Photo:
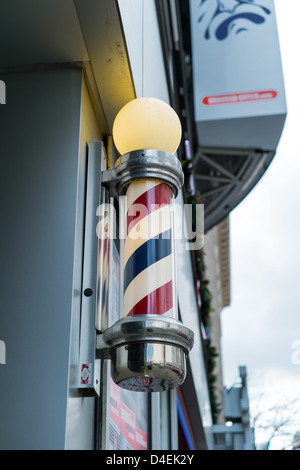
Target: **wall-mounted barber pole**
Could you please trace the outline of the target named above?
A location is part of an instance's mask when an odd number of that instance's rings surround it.
[[[175,154],[181,138],[181,125],[178,117],[172,108],[160,100],[149,98],[140,98],[130,102],[119,112],[114,122],[113,133],[115,144],[121,155],[114,169],[103,173],[103,179],[119,197],[120,205],[120,230],[123,235],[120,240],[121,269],[120,302],[120,319],[97,337],[97,350],[99,355],[111,359],[112,378],[120,386],[127,389],[139,391],[161,391],[174,388],[184,381],[186,373],[186,358],[193,345],[193,333],[178,320],[177,313],[172,203],[183,183],[183,174],[180,162]]]

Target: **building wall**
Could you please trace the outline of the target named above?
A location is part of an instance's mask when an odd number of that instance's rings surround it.
[[[229,259],[230,255],[229,240],[229,219],[227,218],[205,234],[204,247],[206,272],[206,276],[209,281],[209,289],[212,295],[211,310],[210,316],[211,324],[209,334],[211,341],[211,345],[215,348],[218,355],[215,360],[216,363],[214,373],[216,376],[215,389],[217,401],[221,408],[221,411],[218,417],[218,423],[224,423],[225,420],[224,415],[223,390],[224,386],[223,383],[222,360],[221,339],[222,335],[221,324],[221,316],[223,309],[230,304],[230,268]]]
[[[1,78],[5,80],[7,91],[7,104],[1,107],[0,122],[1,133],[0,146],[1,163],[0,180],[1,246],[0,252],[1,278],[0,334],[6,345],[6,365],[0,367],[0,448],[5,449],[63,449],[65,445],[66,414],[68,387],[69,355],[73,286],[74,241],[77,199],[77,187],[82,71],[78,69],[55,69],[4,74]]]
[[[158,98],[168,103],[170,102],[169,92],[167,83],[157,16],[155,4],[155,0],[118,0],[124,31],[136,94],[137,97],[145,96]]]

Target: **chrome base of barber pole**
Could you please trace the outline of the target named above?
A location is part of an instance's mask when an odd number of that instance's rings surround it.
[[[111,359],[111,372],[112,378],[117,385],[128,390],[150,392],[159,392],[175,388],[183,383],[186,375],[186,358],[193,346],[193,332],[176,319],[160,315],[137,315],[121,319],[97,336],[97,352],[100,358]]]

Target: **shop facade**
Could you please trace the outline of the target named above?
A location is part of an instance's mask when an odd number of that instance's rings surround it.
[[[193,250],[187,248],[187,236],[179,236],[174,239],[176,258],[176,296],[179,320],[194,333],[193,344],[186,361],[186,378],[178,388],[152,393],[143,393],[119,387],[111,378],[111,359],[99,354],[98,337],[120,318],[120,256],[118,203],[106,178],[107,172],[114,168],[118,155],[112,136],[114,119],[121,108],[135,98],[150,97],[162,100],[176,111],[182,124],[182,138],[176,154],[181,163],[195,156],[202,162],[214,159],[217,150],[196,146],[204,125],[212,136],[213,128],[197,121],[197,128],[191,99],[192,73],[192,57],[186,53],[191,47],[190,9],[176,1],[132,0],[85,0],[40,2],[2,2],[0,36],[4,51],[0,60],[0,79],[5,83],[6,99],[0,111],[1,133],[1,211],[2,223],[0,340],[5,346],[5,363],[0,364],[0,445],[2,449],[202,450],[214,448],[212,410],[204,348],[205,334],[201,316],[201,300],[198,293]],[[245,183],[237,185],[239,196],[230,198],[226,209],[210,212],[209,229],[215,226],[250,189],[274,155],[284,120],[284,107],[279,103],[267,124],[273,139],[270,149],[267,135],[259,152],[242,149],[251,160],[253,177],[245,189]],[[184,211],[187,194],[183,186],[175,199],[183,217],[174,220],[177,233],[188,234],[190,227]],[[195,180],[223,182],[220,175],[203,176]],[[225,140],[221,144],[224,151],[220,160],[229,152]],[[99,235],[102,229],[111,235],[104,238]],[[263,159],[256,174],[257,157]],[[272,124],[276,130],[277,140],[272,132]],[[205,185],[208,194],[214,189]]]

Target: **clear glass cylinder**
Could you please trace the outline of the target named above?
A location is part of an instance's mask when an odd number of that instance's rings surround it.
[[[121,220],[123,231],[123,240],[121,240],[120,253],[120,291],[121,317],[152,314],[163,315],[177,319],[177,307],[176,294],[174,238],[173,233],[173,206],[174,196],[172,190],[167,184],[154,180],[142,180],[131,183],[128,188],[120,208]]]

